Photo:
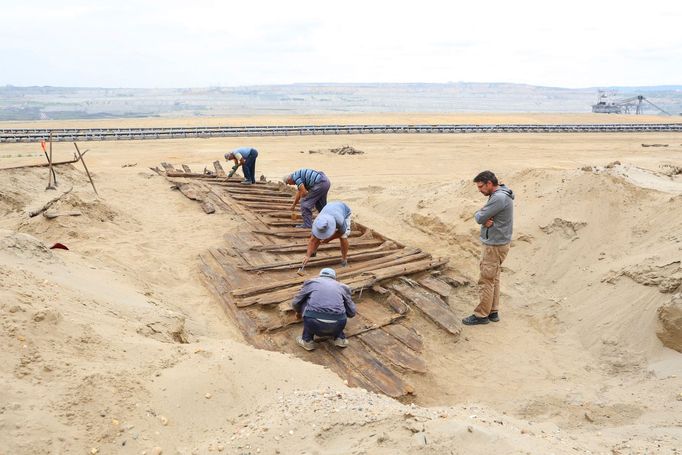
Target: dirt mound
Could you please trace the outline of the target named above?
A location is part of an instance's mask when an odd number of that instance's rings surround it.
[[[661,306],[658,310],[658,314],[659,326],[656,333],[661,342],[668,347],[682,353],[682,294],[676,294],[669,302]]]
[[[5,252],[17,257],[24,258],[32,258],[43,261],[52,261],[55,259],[51,250],[41,241],[31,235],[4,230],[0,230],[0,251]]]

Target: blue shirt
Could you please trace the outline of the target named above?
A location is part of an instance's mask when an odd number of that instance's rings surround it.
[[[325,214],[330,215],[334,218],[336,225],[336,229],[341,232],[345,232],[348,228],[346,224],[346,220],[351,214],[351,209],[344,203],[340,201],[332,201],[325,206],[320,213],[320,215]]]
[[[309,190],[323,178],[323,174],[317,171],[310,169],[305,168],[301,168],[291,174],[291,177],[297,187],[303,184],[306,189]]]
[[[239,158],[237,154],[241,155],[242,158],[246,160],[246,159],[256,150],[250,147],[242,147],[234,150],[232,152],[239,160]]]
[[[337,320],[355,316],[356,310],[356,306],[351,297],[351,290],[348,286],[328,277],[318,277],[310,280],[306,280],[301,289],[294,298],[291,305],[295,311],[303,313],[304,316],[308,317]]]

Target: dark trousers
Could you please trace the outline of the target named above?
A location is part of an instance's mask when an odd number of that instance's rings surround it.
[[[314,318],[307,317],[303,317],[303,323],[304,325],[302,337],[303,341],[312,341],[315,335],[319,337],[345,338],[345,335],[343,331],[346,325],[347,319],[345,318],[338,321],[327,323]]]
[[[256,160],[258,156],[257,150],[253,149],[250,155],[246,159],[243,165],[243,169],[245,180],[249,180],[252,184],[256,182],[255,177],[255,170]]]
[[[319,213],[327,204],[327,195],[332,184],[322,172],[322,179],[311,188],[308,193],[300,202],[300,208],[304,227],[308,228],[312,228],[312,210],[314,206]]]

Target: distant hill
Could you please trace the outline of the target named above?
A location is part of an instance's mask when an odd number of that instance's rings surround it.
[[[597,97],[597,88],[572,89],[505,83],[481,83],[457,82],[441,84],[412,83],[398,84],[369,83],[365,84],[324,83],[257,86],[162,89],[50,87],[24,87],[8,86],[0,87],[0,120],[78,119],[165,116],[214,116],[264,114],[315,114],[391,112],[455,113],[472,112],[588,113]],[[682,85],[643,87],[607,87],[618,99],[642,94],[667,111],[676,114],[682,112]]]

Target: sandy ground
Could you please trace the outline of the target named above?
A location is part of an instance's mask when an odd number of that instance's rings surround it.
[[[25,213],[56,195],[45,191],[46,169],[0,172],[0,335],[4,348],[0,354],[0,454],[69,453],[387,453],[676,453],[682,445],[682,354],[664,347],[656,336],[656,308],[671,300],[682,279],[682,176],[666,176],[670,166],[682,166],[682,134],[523,135],[403,135],[299,137],[81,143],[101,197],[96,199],[81,167],[58,169],[59,191],[74,187],[57,208],[81,210],[82,217],[30,218]],[[401,403],[345,386],[339,378],[323,368],[292,358],[247,347],[201,282],[197,272],[197,256],[239,223],[231,214],[205,215],[196,204],[169,189],[169,183],[146,168],[167,161],[202,169],[231,148],[248,144],[260,149],[257,171],[273,179],[302,166],[324,169],[332,181],[332,198],[348,201],[358,220],[397,240],[451,258],[451,267],[475,280],[479,247],[473,213],[485,201],[470,180],[479,170],[492,169],[516,192],[515,237],[503,274],[502,323],[466,329],[457,345],[432,342],[426,347],[429,374],[420,379],[413,403]],[[436,122],[583,122],[599,116],[509,116],[427,117]],[[39,161],[37,144],[0,144],[0,167]],[[319,123],[388,123],[427,119],[424,115],[322,118]],[[472,310],[476,297],[471,291],[451,300],[450,305],[463,316]],[[355,157],[307,153],[348,144],[366,153]],[[247,118],[244,123],[305,123],[311,118]],[[197,120],[153,119],[136,125],[189,124]],[[71,158],[71,144],[54,144],[55,159]],[[46,249],[56,241],[68,245],[69,251]],[[654,142],[668,147],[641,147]]]

